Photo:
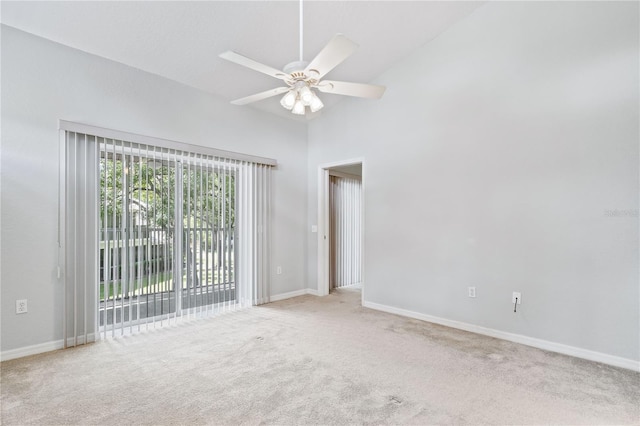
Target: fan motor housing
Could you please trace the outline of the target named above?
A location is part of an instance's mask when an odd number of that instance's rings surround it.
[[[287,74],[289,78],[285,80],[288,85],[292,86],[299,82],[305,82],[308,86],[313,86],[317,85],[319,73],[315,70],[305,70],[309,63],[304,61],[296,61],[288,64],[284,67],[283,72]]]
[[[304,71],[307,66],[309,63],[305,61],[293,61],[295,62],[288,63],[283,69],[284,73],[292,75],[300,73],[298,74],[304,75]]]

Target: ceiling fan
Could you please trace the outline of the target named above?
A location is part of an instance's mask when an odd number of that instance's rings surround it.
[[[324,93],[343,95],[373,99],[381,98],[385,90],[384,86],[339,81],[321,80],[325,75],[351,55],[359,45],[340,34],[335,35],[311,62],[304,62],[303,57],[303,1],[300,0],[300,33],[299,60],[287,64],[282,71],[256,61],[232,51],[223,52],[219,57],[273,77],[283,81],[287,85],[238,99],[230,103],[237,105],[244,105],[285,93],[280,102],[283,107],[298,115],[305,115],[307,105],[311,112],[316,112],[324,106],[314,89]]]

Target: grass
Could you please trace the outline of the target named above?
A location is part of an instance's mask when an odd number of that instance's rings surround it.
[[[129,282],[129,295],[147,294],[152,290],[151,292],[166,291],[171,287],[171,282],[173,278],[173,273],[170,271],[161,272],[152,274],[135,279],[131,282]],[[123,280],[110,281],[107,286],[109,291],[108,299],[112,299],[116,294],[116,297],[122,297],[122,293],[124,284]],[[106,283],[102,282],[100,284],[100,301],[105,300],[105,287]],[[132,289],[136,291],[131,291]]]
[[[173,271],[164,271],[137,278],[130,282],[128,296],[150,294],[168,291],[173,289]],[[221,271],[220,275],[216,269],[209,269],[200,279],[202,280],[201,284],[218,284],[226,281],[227,277],[232,282],[234,278],[233,271],[230,273]],[[123,280],[109,282],[107,286],[109,291],[108,299],[111,300],[114,296],[118,298],[122,297],[124,284]],[[100,300],[105,301],[105,282],[100,282]],[[183,276],[183,288],[187,288],[187,277]]]

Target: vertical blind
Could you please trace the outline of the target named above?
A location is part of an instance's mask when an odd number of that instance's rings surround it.
[[[66,131],[60,157],[64,164],[61,185],[61,260],[65,295],[64,344],[71,347],[101,337],[115,336],[174,323],[182,319],[202,317],[228,310],[264,303],[269,301],[269,242],[271,165],[195,152]]]
[[[357,177],[335,176],[331,175],[330,180],[329,196],[330,200],[330,245],[330,283],[331,287],[342,287],[361,283],[361,180]]]
[[[66,135],[64,147],[61,151],[60,161],[65,167],[61,168],[60,199],[62,208],[59,223],[59,276],[61,272],[64,285],[63,308],[63,341],[65,347],[86,343],[96,339],[95,318],[97,314],[95,279],[98,259],[96,249],[98,245],[98,232],[99,223],[97,212],[99,194],[97,190],[99,184],[97,175],[98,159],[96,138],[82,134],[71,133]]]

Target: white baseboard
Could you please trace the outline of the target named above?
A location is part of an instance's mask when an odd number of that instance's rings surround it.
[[[42,353],[57,350],[63,348],[63,340],[58,340],[56,341],[48,342],[19,348],[10,350],[4,351],[0,353],[0,360],[5,361],[9,360]]]
[[[302,289],[298,290],[289,292],[270,296],[270,302],[274,302],[291,298],[300,296],[308,294],[307,293],[307,289]]]
[[[364,301],[362,306],[372,309],[442,325],[458,329],[501,339],[534,347],[545,350],[598,362],[635,371],[640,372],[640,362],[634,360],[611,355],[536,338],[526,336],[502,331],[462,322],[442,318],[372,302]]]
[[[318,295],[317,290],[313,289],[302,289],[294,291],[270,296],[270,302],[274,302],[287,299],[304,295],[309,294],[317,296]]]
[[[0,361],[7,361],[13,359],[44,353],[57,350],[64,348],[63,339],[58,340],[9,350],[0,353]],[[95,341],[95,335],[92,333],[87,336],[87,343]],[[77,340],[77,345],[81,345],[85,343],[84,336],[79,336]],[[67,338],[67,346],[69,347],[74,346],[73,338]]]

